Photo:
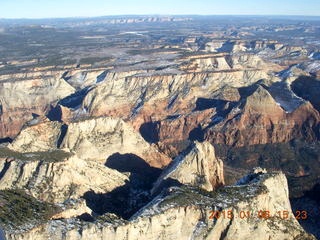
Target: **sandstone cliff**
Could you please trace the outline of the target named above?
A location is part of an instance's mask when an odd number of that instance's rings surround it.
[[[282,173],[276,172],[267,174],[259,173],[251,175],[250,180],[243,185],[225,187],[215,194],[199,192],[195,189],[185,188],[172,188],[157,197],[128,221],[123,220],[107,215],[94,223],[85,223],[75,219],[61,220],[52,220],[27,232],[22,233],[6,232],[7,239],[23,240],[46,239],[58,240],[63,239],[73,240],[88,239],[127,239],[131,240],[138,239],[199,239],[266,239],[316,239],[311,235],[307,234],[298,223],[291,210],[288,198],[288,191],[286,179]],[[269,211],[270,217],[258,217],[258,211]],[[211,211],[220,212],[219,218]],[[228,217],[222,212],[233,214]],[[285,211],[287,215],[281,215]]]
[[[120,115],[124,117],[129,117],[133,115],[142,114],[144,110],[153,110],[152,114],[150,112],[149,116],[157,113],[165,112],[169,114],[174,111],[186,109],[186,101],[194,102],[197,97],[207,97],[211,92],[215,91],[224,86],[228,85],[236,87],[247,86],[263,78],[269,78],[266,72],[259,70],[246,70],[242,71],[219,72],[213,73],[194,73],[174,75],[131,77],[111,79],[104,82],[88,93],[83,102],[83,108],[87,108],[91,114],[98,116],[104,114]]]
[[[243,70],[254,70],[252,69],[261,70],[265,70],[268,74],[268,71],[272,71],[283,70],[279,65],[264,61],[263,59],[256,55],[252,54],[233,54],[233,55],[225,53],[221,53],[219,54],[206,55],[195,57],[191,57],[186,59],[186,63],[181,65],[181,69],[188,72],[195,72],[218,71]]]
[[[30,194],[40,200],[58,203],[70,199],[78,199],[85,193],[89,191],[94,191],[98,193],[104,193],[109,192],[118,187],[123,185],[128,181],[128,177],[95,161],[86,161],[74,156],[67,156],[60,152],[51,152],[46,154],[39,154],[35,153],[31,156],[27,155],[18,155],[16,159],[11,157],[5,159],[1,159],[0,166],[2,176],[0,180],[0,189],[24,189]],[[56,155],[57,160],[52,159]]]
[[[43,152],[55,149],[57,148],[58,144],[59,137],[61,136],[61,132],[62,124],[58,122],[53,122],[46,119],[41,119],[37,119],[31,120],[28,124],[19,134],[9,146],[9,148],[15,151],[22,152]]]
[[[204,189],[208,191],[212,191],[218,187],[224,185],[223,166],[223,162],[219,159],[216,158],[213,146],[207,142],[202,143],[196,142],[189,148],[191,149],[176,158],[163,172],[155,184],[151,192],[159,191],[160,186],[165,184],[166,181],[171,181],[175,180],[182,184],[189,185],[197,187]]]
[[[162,167],[168,164],[170,160],[168,157],[161,153],[154,147],[146,142],[139,134],[135,132],[133,128],[120,119],[105,117],[98,118],[72,123],[69,126],[61,145],[62,149],[68,149],[83,159],[96,160],[105,163],[108,158],[115,153],[122,154],[135,154],[143,159],[152,166],[157,167]]]
[[[264,61],[258,57],[250,54],[237,55],[219,54],[211,54],[181,58],[177,60],[179,68],[184,69],[178,73],[165,73],[152,69],[138,68],[134,70],[124,67],[112,70],[109,66],[104,69],[94,69],[88,70],[76,69],[65,71],[37,72],[16,76],[20,80],[11,82],[6,79],[1,83],[10,85],[4,93],[4,100],[12,102],[9,96],[18,82],[21,89],[21,98],[27,93],[31,96],[27,101],[14,101],[21,107],[18,109],[12,106],[8,109],[5,103],[0,104],[1,116],[3,125],[0,129],[6,133],[1,137],[13,137],[18,133],[24,123],[32,119],[31,113],[42,115],[49,112],[48,117],[53,120],[62,121],[67,124],[79,118],[91,116],[109,116],[118,117],[130,122],[139,131],[143,124],[158,121],[163,122],[165,127],[167,118],[183,114],[188,116],[182,118],[186,125],[186,132],[180,136],[182,141],[188,138],[188,134],[203,120],[207,122],[213,115],[199,112],[198,117],[191,116],[190,120],[188,114],[198,107],[196,102],[200,99],[209,99],[213,97],[212,92],[216,92],[225,87],[236,88],[250,85],[261,79],[273,79],[269,72],[272,68],[275,72],[280,66]],[[159,144],[169,148],[170,138],[174,138],[173,133],[165,131],[159,134]],[[46,96],[42,91],[47,84],[51,85]],[[43,87],[33,87],[29,89],[25,84],[33,83]],[[40,83],[40,76],[44,76],[46,80]],[[184,65],[191,60],[191,65]],[[63,98],[57,106],[56,102]],[[180,151],[173,148],[173,152]],[[53,107],[50,112],[50,103]],[[20,94],[15,92],[16,97]],[[31,114],[26,114],[26,110]],[[197,66],[195,70],[193,65]]]
[[[110,116],[122,118],[131,123],[136,130],[143,134],[143,137],[150,142],[157,142],[166,153],[174,155],[182,150],[171,145],[175,141],[185,141],[193,129],[197,128],[200,122],[206,123],[210,122],[214,111],[209,111],[194,113],[197,109],[202,100],[212,99],[219,89],[228,86],[231,88],[237,88],[243,86],[248,86],[264,78],[273,79],[265,70],[253,69],[251,69],[210,72],[202,72],[178,74],[133,76],[109,78],[98,85],[87,94],[83,101],[81,109],[85,110],[88,115],[99,116]],[[147,135],[154,130],[157,140],[148,139],[143,132],[144,127],[150,125],[157,126],[158,122],[163,128],[147,130]],[[173,127],[171,120],[177,116],[177,127]],[[206,110],[206,107],[199,110]]]
[[[281,107],[281,103],[276,102],[266,88],[259,86],[251,95],[247,97],[245,101],[234,107],[226,117],[226,118],[206,130],[205,138],[215,143],[220,143],[239,146],[270,143],[287,142],[297,138],[311,141],[318,138],[319,134],[317,131],[320,119],[319,113],[315,110],[309,102],[301,101],[293,108],[285,105]],[[289,113],[288,107],[291,109]],[[285,111],[286,107],[288,111]]]
[[[63,125],[59,122],[49,121],[46,119],[35,119],[29,122],[28,126],[26,126],[8,147],[14,151],[27,153],[28,152],[43,152],[61,149],[68,152],[72,152],[82,159],[98,161],[103,164],[106,163],[107,159],[115,154],[132,154],[144,160],[152,166],[160,168],[165,166],[172,160],[164,154],[158,151],[156,147],[146,142],[131,126],[120,119],[108,117],[99,117],[70,123],[67,125]]]
[[[13,81],[4,81],[0,82],[0,104],[1,108],[0,121],[0,138],[13,137],[18,133],[24,124],[24,123],[33,119],[32,114],[44,115],[51,102],[55,102],[75,92],[75,89],[62,79],[52,76],[48,78],[25,79]]]

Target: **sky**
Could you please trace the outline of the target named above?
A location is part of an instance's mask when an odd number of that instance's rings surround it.
[[[72,17],[88,17],[114,15],[149,15],[153,14],[168,15],[186,15],[190,14],[205,15],[293,15],[320,16],[320,0],[130,0],[39,0],[0,0],[0,18],[49,18]]]

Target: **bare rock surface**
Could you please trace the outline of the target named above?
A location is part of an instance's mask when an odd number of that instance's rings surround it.
[[[223,167],[223,162],[219,159],[216,158],[213,146],[207,142],[201,143],[196,141],[191,148],[184,153],[180,155],[164,170],[162,174],[157,181],[152,191],[156,191],[165,181],[170,180],[175,180],[182,184],[194,186],[199,187],[207,191],[211,191],[224,184]]]
[[[110,191],[125,184],[129,180],[127,176],[115,170],[108,168],[102,164],[94,161],[85,161],[75,156],[63,157],[63,153],[51,153],[51,155],[60,154],[59,161],[52,161],[52,156],[45,160],[43,156],[34,155],[29,161],[9,158],[1,160],[1,170],[2,176],[0,182],[0,189],[24,189],[33,196],[44,201],[59,203],[69,199],[76,199],[82,197],[87,191],[94,191],[98,193],[105,193]]]
[[[24,128],[9,146],[10,149],[15,151],[22,152],[35,152],[48,151],[53,150],[57,148],[59,138],[61,134],[61,130],[62,124],[58,122],[50,121],[46,119],[43,120],[39,119],[35,119],[30,121],[28,125]]]
[[[99,117],[101,118],[96,118],[73,123],[69,124],[67,132],[61,145],[62,149],[68,149],[83,159],[96,160],[105,163],[108,158],[115,153],[124,154],[134,154],[146,160],[151,166],[160,167],[167,165],[170,161],[168,157],[161,153],[154,147],[148,143],[129,125],[120,119],[108,117]]]
[[[106,215],[103,221],[99,221],[95,223],[84,223],[75,219],[61,220],[52,220],[23,234],[11,233],[6,233],[7,239],[23,240],[34,239],[63,239],[76,240],[92,238],[97,239],[126,239],[130,240],[139,239],[237,239],[293,239],[305,239],[316,240],[313,236],[306,233],[298,223],[292,213],[288,197],[288,191],[286,178],[281,172],[255,174],[243,185],[226,187],[216,194],[200,193],[196,189],[184,188],[172,188],[157,197],[128,221],[118,219],[114,216]],[[258,211],[270,211],[270,217],[258,217]],[[286,219],[281,215],[277,215],[278,211],[286,211]],[[229,212],[231,217],[223,217],[222,211]],[[213,215],[213,211],[221,213],[219,217]]]
[[[55,102],[75,92],[75,89],[62,79],[60,79],[54,75],[49,78],[43,78],[27,79],[15,81],[6,81],[0,82],[0,105],[2,114],[0,114],[0,138],[13,137],[20,131],[24,123],[33,119],[32,114],[44,115],[51,102]]]
[[[316,129],[319,125],[320,118],[319,113],[309,102],[303,101],[291,112],[287,112],[282,108],[280,103],[277,103],[268,90],[261,86],[257,86],[259,87],[241,104],[234,107],[224,119],[208,129],[205,134],[206,139],[215,143],[221,143],[230,145],[243,146],[247,145],[286,142],[296,138],[305,139],[309,141],[317,139],[319,135]]]

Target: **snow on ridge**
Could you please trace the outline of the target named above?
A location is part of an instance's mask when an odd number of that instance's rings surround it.
[[[276,103],[278,105],[286,111],[286,113],[290,113],[297,109],[299,106],[305,102],[303,99],[298,96],[292,91],[290,86],[288,82],[278,82],[276,86],[274,85],[270,87],[269,91]]]

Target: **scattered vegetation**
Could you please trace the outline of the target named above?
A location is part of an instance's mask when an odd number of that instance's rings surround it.
[[[155,48],[151,49],[136,49],[130,50],[126,53],[128,53],[132,55],[148,55],[158,53],[167,53],[176,52],[178,53],[182,51],[181,49],[177,48]]]
[[[232,205],[233,206],[240,201],[246,201],[266,191],[266,187],[259,182],[255,182],[247,185],[229,186],[221,187],[215,191],[209,192],[202,189],[194,188],[187,186],[182,186],[178,188],[173,188],[167,191],[166,195],[160,205],[162,207],[170,205],[178,206],[182,206],[199,205],[208,207],[213,205],[218,206],[225,208]],[[270,173],[266,175],[271,176]]]
[[[241,169],[242,171],[249,170],[255,167],[259,166],[268,170],[282,170],[286,175],[289,181],[290,197],[296,197],[300,195],[305,191],[312,188],[315,183],[319,181],[320,167],[320,143],[316,142],[311,143],[296,140],[286,143],[264,144],[233,148],[222,145],[216,145],[215,147],[217,155],[222,159],[223,159],[226,165],[236,169]],[[229,169],[227,173],[231,173],[235,172]],[[235,179],[227,179],[231,181]]]
[[[109,213],[105,213],[105,214],[98,216],[96,220],[98,222],[104,224],[109,223],[107,224],[111,224],[115,225],[114,224],[118,225],[126,223],[126,220],[123,219],[115,214]]]
[[[25,153],[17,152],[5,147],[0,147],[0,158],[13,158],[22,160],[26,161],[41,160],[47,162],[57,162],[62,161],[67,158],[71,156],[73,154],[60,150],[56,150],[44,152],[39,152]]]
[[[28,195],[22,190],[2,190],[0,193],[0,220],[2,227],[6,230],[19,230],[31,228],[33,226],[41,223],[49,219],[51,216],[60,211],[60,210],[57,206],[45,202],[41,202],[32,197]]]
[[[90,65],[96,64],[102,62],[107,62],[112,60],[112,57],[84,57],[86,58],[81,58],[79,62],[80,66],[82,64],[92,64]]]

